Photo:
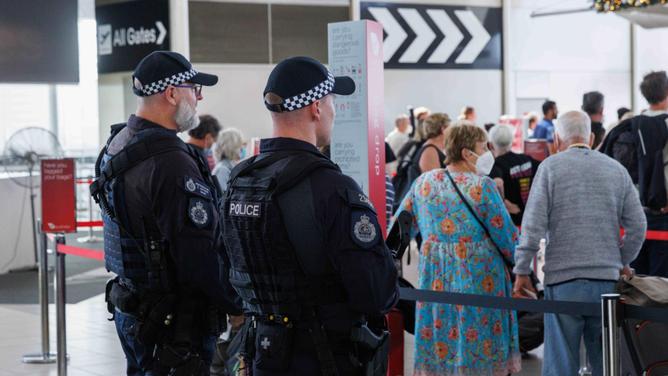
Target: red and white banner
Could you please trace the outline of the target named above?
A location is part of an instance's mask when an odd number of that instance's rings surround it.
[[[355,81],[356,89],[352,96],[338,96],[335,103],[337,113],[332,137],[331,150],[332,160],[340,166],[344,174],[353,177],[369,197],[378,215],[378,219],[385,236],[387,219],[385,209],[386,200],[385,183],[384,115],[383,28],[379,23],[371,21],[352,21],[328,24],[329,68],[335,76],[349,76]]]
[[[75,163],[73,159],[52,159],[41,161],[41,184],[42,232],[47,233],[67,233],[76,232],[76,204],[75,181]]]

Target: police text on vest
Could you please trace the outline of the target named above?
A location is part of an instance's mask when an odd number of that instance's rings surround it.
[[[261,214],[261,208],[259,203],[238,202],[232,201],[230,203],[229,215],[236,216],[250,217],[259,218]]]

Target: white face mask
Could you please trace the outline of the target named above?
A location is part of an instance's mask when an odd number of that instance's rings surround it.
[[[481,155],[476,154],[476,153],[472,151],[470,152],[478,157],[478,158],[475,164],[476,170],[477,173],[482,176],[487,176],[491,171],[494,165],[495,160],[493,155],[491,151],[486,152]]]

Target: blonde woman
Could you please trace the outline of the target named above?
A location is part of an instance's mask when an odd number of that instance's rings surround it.
[[[246,156],[244,154],[245,150],[243,136],[239,130],[234,128],[228,128],[221,131],[216,141],[215,148],[215,155],[217,162],[212,172],[212,173],[218,180],[224,192],[226,189],[229,176],[231,171],[238,162]]]

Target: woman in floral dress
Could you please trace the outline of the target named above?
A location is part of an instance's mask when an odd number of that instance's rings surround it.
[[[424,239],[420,251],[418,271],[418,289],[507,297],[511,295],[512,285],[502,257],[453,187],[449,174],[487,229],[505,257],[512,261],[517,236],[516,229],[492,180],[485,176],[491,168],[489,155],[481,158],[487,151],[487,135],[480,127],[463,125],[447,129],[445,150],[448,160],[448,168],[431,171],[420,176],[403,201],[398,212],[405,210],[415,215],[414,232],[420,231]],[[516,315],[510,311],[465,306],[417,302],[415,345],[415,376],[454,375],[461,376],[502,375],[518,372],[521,368]]]

